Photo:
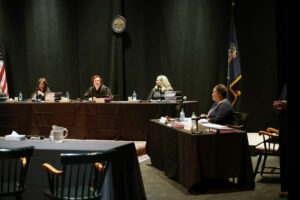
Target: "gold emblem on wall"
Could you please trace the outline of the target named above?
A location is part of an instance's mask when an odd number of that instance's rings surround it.
[[[119,15],[117,15],[112,21],[112,27],[113,31],[117,33],[121,33],[125,31],[126,27],[126,20],[123,16]]]

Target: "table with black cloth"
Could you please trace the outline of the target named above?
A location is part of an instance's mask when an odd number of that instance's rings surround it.
[[[0,103],[0,137],[9,134],[14,130],[20,134],[41,135],[48,137],[53,125],[63,126],[68,129],[69,133],[68,139],[109,139],[132,140],[146,140],[147,130],[147,126],[149,119],[156,118],[167,115],[173,117],[178,117],[179,112],[175,109],[178,103],[157,102],[129,103],[126,101],[117,101],[109,103],[84,103],[80,102],[62,103],[38,103],[28,102],[6,103]],[[194,112],[198,113],[199,105],[199,101],[184,101],[183,106],[188,117]]]
[[[47,162],[59,170],[62,169],[60,161],[60,153],[96,152],[99,152],[112,149],[116,150],[111,162],[110,168],[108,169],[102,191],[103,196],[102,199],[110,200],[117,199],[125,199],[129,200],[136,199],[146,199],[143,183],[134,143],[127,141],[114,141],[92,140],[66,140],[62,143],[52,143],[47,140],[6,141],[2,137],[0,140],[0,148],[9,148],[31,146],[35,146],[35,149],[31,158],[25,184],[26,192],[22,195],[23,199],[47,199],[43,192],[44,189],[48,188],[48,184],[47,173],[42,168],[42,163]],[[4,198],[8,200],[13,198]]]
[[[205,181],[230,178],[238,178],[238,185],[239,185],[246,189],[253,189],[255,186],[253,172],[252,163],[249,151],[248,138],[246,132],[238,130],[234,133],[222,134],[209,133],[206,128],[200,125],[199,130],[203,133],[199,134],[194,134],[190,131],[183,129],[174,128],[161,123],[157,119],[149,120],[146,148],[146,151],[150,158],[153,166],[165,172],[166,176],[178,182],[189,189],[200,183],[205,185]]]

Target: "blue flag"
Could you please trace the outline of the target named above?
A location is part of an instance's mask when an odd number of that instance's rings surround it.
[[[241,95],[241,91],[238,88],[238,83],[242,77],[241,73],[240,62],[238,45],[236,32],[235,28],[234,17],[234,10],[233,12],[234,6],[234,1],[232,4],[232,8],[230,20],[229,40],[228,59],[228,64],[227,85],[227,90],[228,88],[227,95],[227,99],[231,101],[232,105],[234,105],[237,99],[237,97]]]

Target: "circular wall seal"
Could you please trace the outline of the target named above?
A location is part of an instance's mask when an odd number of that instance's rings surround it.
[[[126,27],[126,20],[123,16],[119,15],[117,15],[112,21],[112,27],[113,31],[117,33],[121,33],[125,31]]]

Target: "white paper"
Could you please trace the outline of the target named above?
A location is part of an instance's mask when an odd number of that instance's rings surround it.
[[[190,131],[191,131],[192,127],[192,124],[190,123],[184,123],[184,129]]]
[[[204,124],[203,125],[203,126],[216,129],[233,129],[226,126],[212,123],[206,123]]]
[[[163,125],[166,121],[166,117],[161,117],[160,119],[160,123],[163,123]]]
[[[205,123],[209,123],[207,119],[201,119],[197,122]]]
[[[25,135],[20,135],[15,131],[11,131],[13,132],[9,135],[5,135],[5,140],[18,140],[19,141],[25,139]]]

